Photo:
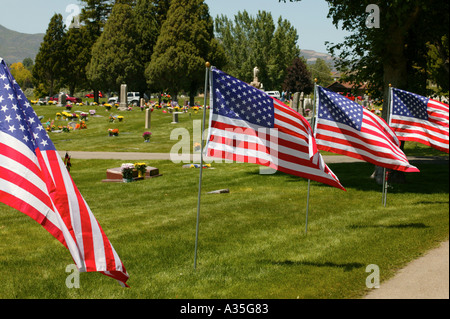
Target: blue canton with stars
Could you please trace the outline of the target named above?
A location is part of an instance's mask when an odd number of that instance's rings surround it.
[[[318,110],[318,118],[333,121],[347,125],[361,132],[361,130],[363,119],[363,107],[357,103],[341,95],[322,87],[318,86],[319,103]]]
[[[39,147],[41,151],[55,150],[54,146],[36,114],[20,87],[14,79],[9,70],[4,60],[0,57],[0,131],[14,137],[22,142],[30,148],[34,152]]]
[[[252,124],[264,127],[274,128],[274,103],[272,98],[263,92],[217,69],[212,69],[212,78],[214,91],[213,94],[213,109],[214,113],[233,119],[239,120],[243,120]]]
[[[393,115],[410,117],[424,120],[428,120],[427,106],[430,99],[416,94],[405,91],[399,89],[393,88],[393,108],[392,113]]]

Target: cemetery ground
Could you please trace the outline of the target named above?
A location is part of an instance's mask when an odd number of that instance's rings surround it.
[[[199,172],[168,161],[145,161],[149,166],[157,167],[164,176],[132,183],[102,183],[108,168],[119,167],[124,161],[110,160],[72,160],[71,175],[130,274],[129,289],[124,289],[114,280],[98,273],[80,273],[80,289],[66,288],[66,267],[73,262],[68,250],[29,217],[0,203],[0,298],[77,298],[186,299],[235,298],[302,299],[317,298],[338,299],[361,298],[368,292],[366,267],[372,264],[379,265],[382,282],[388,279],[403,266],[449,238],[449,164],[414,163],[422,172],[407,175],[407,184],[393,184],[388,193],[387,208],[382,205],[381,187],[370,177],[375,167],[367,163],[334,163],[329,165],[346,188],[347,192],[312,181],[307,235],[305,232],[305,217],[308,180],[284,174],[260,175],[258,165],[212,163],[212,169],[203,170],[203,181],[197,270],[193,267]],[[192,120],[201,120],[202,112],[181,115],[179,124],[171,124],[172,116],[157,109],[152,113],[151,143],[143,143],[144,113],[138,110],[116,113],[125,117],[123,122],[109,123],[110,112],[98,105],[96,114],[104,116],[88,118],[87,129],[65,133],[49,133],[59,151],[102,151],[168,153],[177,141],[170,140],[170,132],[177,127],[185,127],[192,132]],[[414,143],[406,143],[406,154],[416,156],[449,156]],[[44,123],[62,109],[52,106],[36,106],[37,113],[44,116]],[[229,188],[231,193],[208,195],[208,191]],[[121,131],[117,137],[108,137],[108,128],[117,128]],[[80,107],[85,112],[93,107]]]

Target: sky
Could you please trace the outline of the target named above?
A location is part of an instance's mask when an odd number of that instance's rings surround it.
[[[331,19],[327,18],[328,10],[328,5],[325,0],[304,0],[292,3],[288,1],[284,3],[277,0],[205,0],[210,9],[210,15],[214,18],[222,14],[232,19],[239,12],[247,11],[251,15],[255,17],[259,10],[271,12],[275,23],[280,16],[291,23],[297,30],[299,37],[298,46],[304,50],[313,50],[318,52],[327,53],[325,41],[340,43],[348,33],[337,29],[332,23]],[[0,0],[0,25],[12,30],[24,33],[45,33],[51,18],[56,13],[61,13],[65,21],[69,20],[82,5],[80,0]]]

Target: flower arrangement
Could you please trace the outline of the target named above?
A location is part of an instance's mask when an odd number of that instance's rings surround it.
[[[72,107],[72,105],[68,104],[65,106],[66,110],[71,111]]]
[[[120,121],[118,122],[122,122],[124,119],[124,117],[123,116],[119,116],[116,118]]]
[[[62,114],[58,112],[57,114],[56,112],[56,119],[59,120],[61,119],[62,115]]]
[[[85,121],[81,121],[80,123],[76,125],[75,129],[77,130],[82,129],[87,129],[87,124],[86,126]]]
[[[119,136],[119,129],[109,129],[108,132],[109,132],[109,136]]]
[[[110,111],[112,107],[112,105],[107,103],[105,104],[104,105],[105,109],[108,111]]]
[[[116,122],[115,121],[117,118],[118,117],[114,115],[110,115],[109,120],[109,122],[114,123],[112,122]]]
[[[151,132],[144,132],[143,135],[143,139],[144,137],[145,142],[149,142],[150,139],[152,134]]]
[[[131,163],[123,163],[121,167],[123,180],[127,182],[132,181],[133,177],[133,171],[135,168],[133,164]]]
[[[135,163],[134,166],[138,172],[138,177],[141,178],[145,176],[147,165],[146,163]]]
[[[80,115],[81,120],[83,120],[83,121],[87,120],[88,116],[88,114],[84,112],[83,111]]]
[[[89,112],[90,116],[94,116],[96,114],[96,110],[89,110]]]

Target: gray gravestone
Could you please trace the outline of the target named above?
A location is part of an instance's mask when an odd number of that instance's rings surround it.
[[[291,106],[294,110],[298,112],[299,110],[299,102],[300,94],[301,93],[297,92],[295,94],[294,92],[292,104]]]

